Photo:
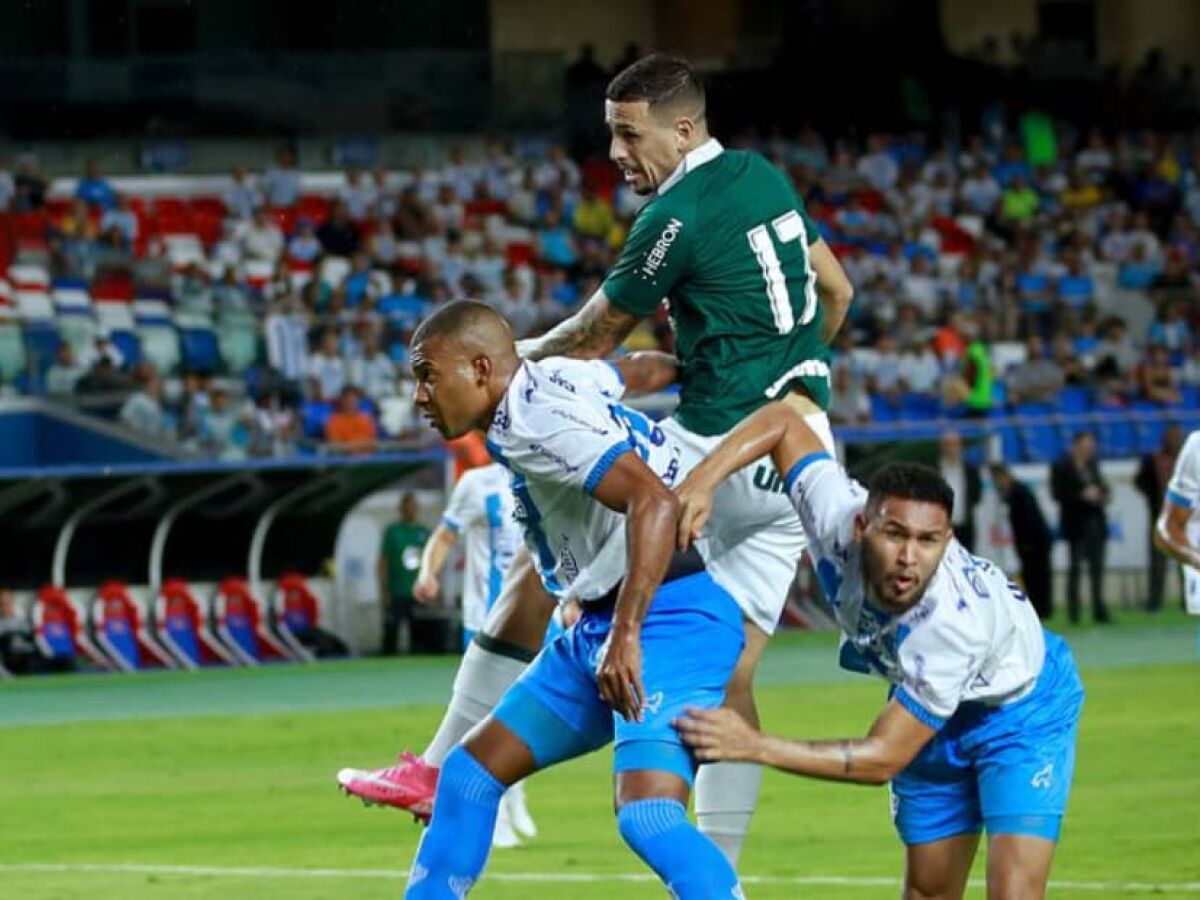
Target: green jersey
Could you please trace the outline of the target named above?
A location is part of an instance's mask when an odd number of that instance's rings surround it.
[[[393,597],[411,597],[418,572],[423,548],[430,535],[429,529],[422,525],[394,522],[385,529],[382,541],[381,554],[385,561],[389,594]]]
[[[648,316],[666,298],[675,331],[677,354],[681,363],[681,402],[675,416],[687,430],[703,435],[723,434],[756,409],[799,385],[824,409],[829,401],[829,347],[819,338],[824,317],[808,252],[820,236],[787,178],[760,154],[725,150],[714,139],[691,152],[638,215],[619,259],[602,288],[614,306],[637,316]]]

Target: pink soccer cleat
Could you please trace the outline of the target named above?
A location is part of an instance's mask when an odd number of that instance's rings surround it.
[[[384,805],[406,810],[427,824],[432,814],[433,804],[440,769],[427,765],[423,759],[408,752],[400,753],[398,764],[378,770],[368,770],[345,768],[337,773],[337,782],[344,793],[358,797],[367,805]]]

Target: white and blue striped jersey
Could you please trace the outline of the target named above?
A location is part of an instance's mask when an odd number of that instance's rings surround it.
[[[591,497],[594,490],[617,459],[628,452],[636,452],[667,486],[673,486],[680,475],[680,450],[648,416],[620,404],[625,389],[617,369],[605,362],[552,358],[538,362],[526,361],[516,372],[487,432],[487,445],[493,457],[509,470],[517,520],[523,526],[525,540],[548,592],[562,599],[569,592],[583,602],[603,597],[627,572],[624,517]]]
[[[467,470],[455,485],[442,518],[442,524],[459,536],[464,542],[465,568],[462,595],[463,624],[466,629],[477,632],[482,626],[487,613],[499,595],[503,580],[521,540],[520,529],[514,518],[514,510],[507,472],[498,463]]]
[[[1166,491],[1166,500],[1191,511],[1186,530],[1188,541],[1194,546],[1200,546],[1200,431],[1194,431],[1186,440],[1178,455],[1173,472]],[[1184,565],[1183,569],[1186,607],[1188,612],[1194,615],[1200,615],[1200,570]]]
[[[1042,626],[1031,604],[994,563],[972,555],[953,538],[922,598],[902,615],[885,612],[871,603],[862,578],[861,546],[854,540],[855,518],[863,510],[868,493],[826,453],[815,453],[799,461],[786,476],[785,485],[807,533],[818,578],[843,631],[839,662],[846,669],[884,676],[895,688],[895,697],[920,720],[939,729],[963,702],[977,702],[996,707],[1021,699],[1032,690],[1044,664],[1045,647]]]
[[[1193,511],[1193,516],[1189,524],[1189,537],[1192,536],[1192,528],[1196,525],[1197,511],[1200,506],[1200,431],[1194,431],[1188,436],[1179,453],[1166,492],[1166,499],[1179,506]]]

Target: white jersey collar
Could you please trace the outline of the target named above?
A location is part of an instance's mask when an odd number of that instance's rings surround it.
[[[686,154],[673,172],[659,187],[656,193],[660,196],[664,194],[696,168],[714,160],[725,150],[716,138],[710,138],[708,141]]]

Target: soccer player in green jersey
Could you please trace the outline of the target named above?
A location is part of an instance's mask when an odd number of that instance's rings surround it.
[[[680,367],[681,401],[663,429],[691,453],[690,465],[707,455],[740,418],[774,400],[783,399],[795,407],[833,450],[826,410],[829,394],[829,344],[844,320],[853,291],[836,257],[822,239],[787,177],[757,153],[726,150],[706,130],[704,90],[690,66],[682,59],[657,55],[638,61],[614,78],[607,90],[606,119],[612,136],[611,156],[634,191],[651,197],[636,219],[618,261],[599,291],[578,312],[546,335],[522,344],[523,355],[537,359],[555,355],[594,357],[609,355],[639,322],[666,301],[674,328]],[[800,522],[767,466],[751,467],[723,485],[702,551],[711,575],[739,601],[746,619],[746,647],[729,687],[727,703],[752,722],[758,722],[751,689],[754,671],[782,610],[805,539]],[[697,783],[697,812],[701,828],[736,861],[756,802],[761,770],[748,765],[705,766]]]
[[[614,78],[608,87],[605,114],[612,137],[611,156],[632,189],[652,198],[639,213],[619,259],[602,286],[578,312],[542,337],[523,342],[518,350],[529,359],[563,356],[608,357],[643,318],[667,302],[675,330],[681,387],[681,405],[661,427],[684,451],[685,471],[709,453],[742,418],[771,401],[782,400],[793,406],[833,451],[826,409],[829,393],[829,342],[843,323],[853,290],[834,254],[821,238],[786,176],[759,154],[724,149],[707,131],[704,88],[687,61],[657,54],[636,62]],[[697,545],[713,578],[737,600],[745,616],[746,646],[727,691],[727,702],[752,724],[758,724],[752,693],[753,673],[782,610],[805,540],[802,526],[770,465],[746,469],[720,486],[706,538]],[[551,609],[521,553],[486,624],[460,669],[447,717],[419,764],[437,765],[452,744],[492,706],[539,645]],[[696,783],[696,805],[700,827],[736,863],[756,801],[762,771],[755,765],[727,763],[703,768]]]

